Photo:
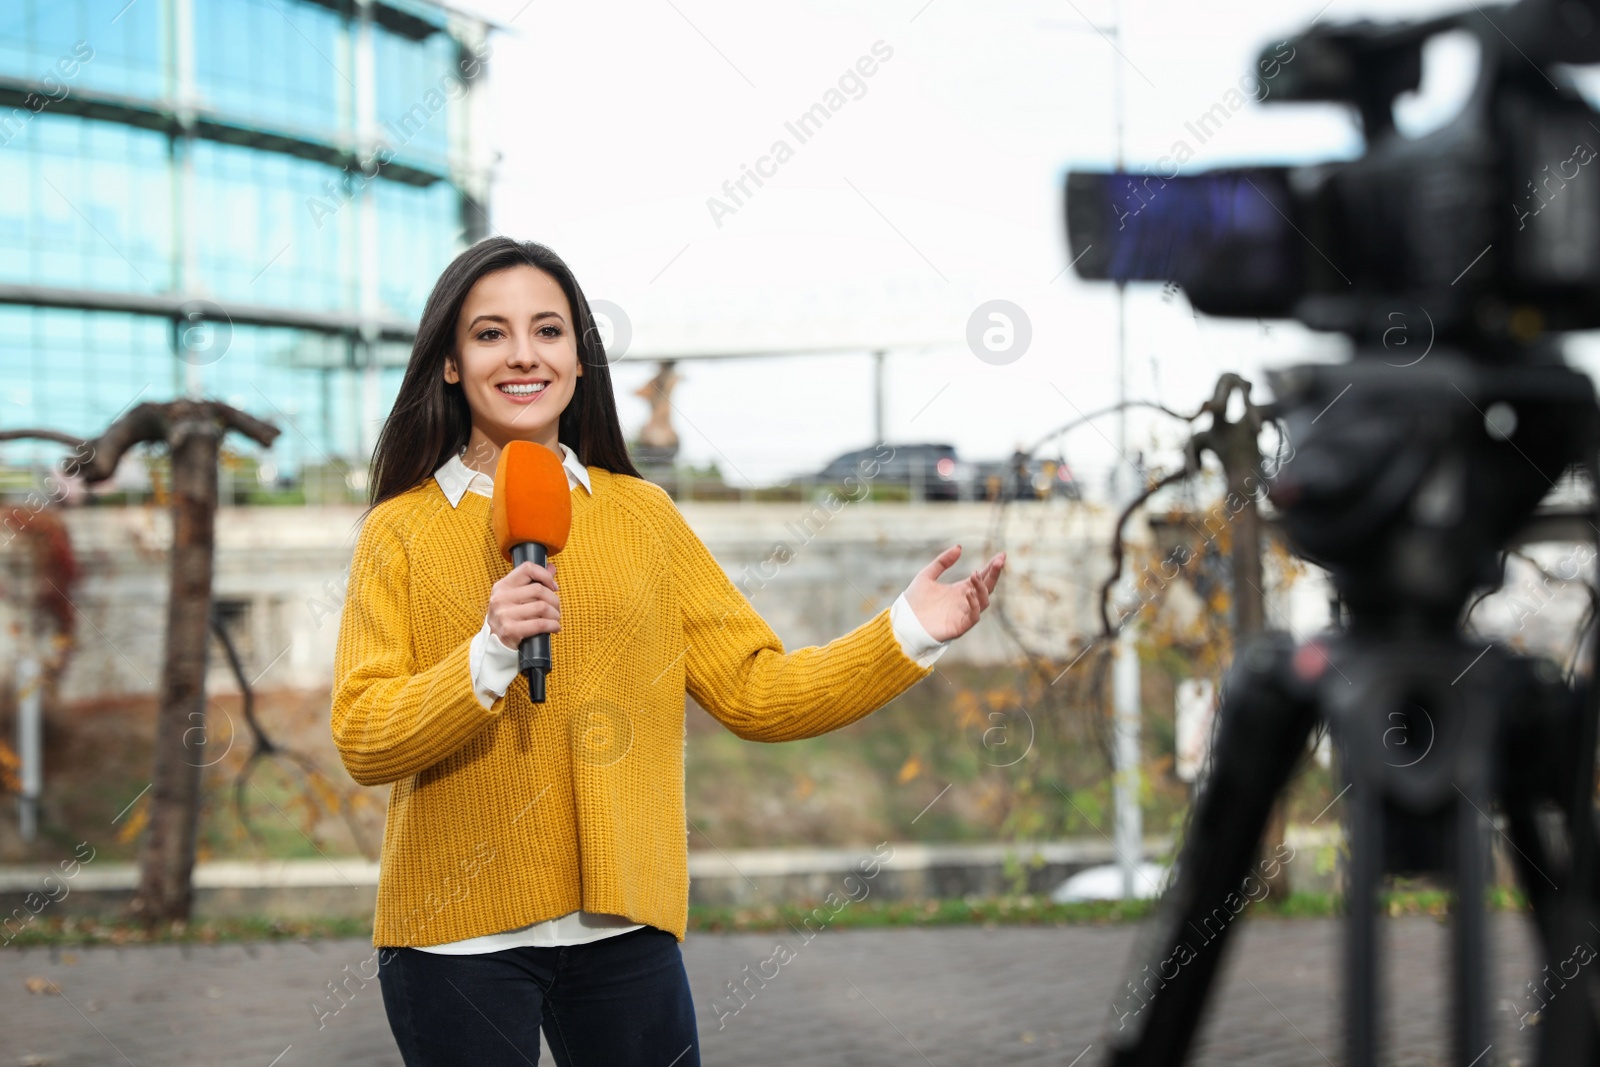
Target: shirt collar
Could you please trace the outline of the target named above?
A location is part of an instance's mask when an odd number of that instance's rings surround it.
[[[433,475],[452,507],[458,507],[460,500],[476,480],[481,479],[484,487],[492,487],[493,481],[491,476],[467,467],[458,454],[445,462]],[[580,484],[592,495],[590,475],[586,467],[580,463],[574,452],[563,442],[557,442],[562,456],[562,465],[567,474],[569,489],[574,489]]]

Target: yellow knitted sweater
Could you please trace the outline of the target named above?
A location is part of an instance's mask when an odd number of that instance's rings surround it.
[[[685,937],[688,895],[684,770],[686,692],[737,736],[770,743],[821,735],[866,716],[932,672],[905,655],[891,628],[889,608],[829,644],[787,651],[657,485],[590,466],[593,494],[573,493],[570,541],[558,557],[563,628],[551,638],[553,664],[544,705],[533,706],[521,676],[488,710],[472,691],[468,649],[483,623],[491,586],[508,572],[490,526],[490,499],[469,492],[452,508],[434,478],[372,509],[358,535],[335,653],[330,730],[348,772],[362,785],[390,784],[373,938],[374,946],[432,945],[507,930],[582,910],[620,915]]]

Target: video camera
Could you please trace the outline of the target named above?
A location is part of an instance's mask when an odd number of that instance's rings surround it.
[[[1600,328],[1600,113],[1582,98],[1561,65],[1600,62],[1597,4],[1524,1],[1511,7],[1469,10],[1409,24],[1320,26],[1290,40],[1293,59],[1283,63],[1282,48],[1264,51],[1260,66],[1278,71],[1266,103],[1343,102],[1358,110],[1368,150],[1360,159],[1319,165],[1222,169],[1201,173],[1071,173],[1065,186],[1068,239],[1082,277],[1117,281],[1170,280],[1182,285],[1195,309],[1213,315],[1290,318],[1376,345],[1396,325],[1395,315],[1426,309],[1440,341],[1458,341],[1507,360],[1522,359],[1545,332]],[[1397,132],[1391,108],[1396,96],[1420,88],[1423,44],[1450,30],[1466,30],[1483,44],[1478,82],[1458,117],[1442,128],[1411,140]]]

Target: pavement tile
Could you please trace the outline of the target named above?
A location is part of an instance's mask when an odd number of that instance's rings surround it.
[[[778,934],[691,934],[683,949],[696,1001],[704,1064],[869,1065],[1071,1064],[1090,1067],[1103,1057],[1112,999],[1133,948],[1135,927],[828,930],[809,943],[720,1028],[713,1006],[745,966],[770,957]],[[0,951],[0,1015],[7,1023],[0,1067],[134,1064],[138,1067],[400,1067],[375,978],[361,985],[358,970],[373,952],[364,940]],[[1332,968],[1338,957],[1337,924],[1330,920],[1264,920],[1244,922],[1220,974],[1192,1062],[1229,1067],[1334,1064],[1342,1060]],[[1388,961],[1382,998],[1391,1040],[1384,1061],[1402,1065],[1444,1062],[1448,927],[1425,917],[1387,920]],[[1497,915],[1492,922],[1497,958],[1493,981],[1495,1044],[1480,1066],[1530,1060],[1532,1030],[1517,1031],[1534,952],[1525,916]],[[340,979],[348,979],[349,1001],[320,1027],[309,1001]],[[29,976],[56,981],[62,995],[28,993]]]

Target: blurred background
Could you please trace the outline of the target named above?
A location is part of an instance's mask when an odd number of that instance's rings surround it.
[[[1206,757],[1215,698],[1238,636],[1267,627],[1307,636],[1329,620],[1328,584],[1285,551],[1266,501],[1228,497],[1230,478],[1269,475],[1289,444],[1252,420],[1268,366],[1345,358],[1344,341],[1289,323],[1205,319],[1173,287],[1088,285],[1071,272],[1060,207],[1065,171],[1182,156],[1185,173],[1243,161],[1301,162],[1359,155],[1360,128],[1336,105],[1273,108],[1267,81],[1240,95],[1259,50],[1312,22],[1427,14],[1450,5],[1407,3],[814,2],[779,12],[711,1],[593,5],[405,0],[8,0],[0,10],[0,774],[0,987],[17,1063],[399,1063],[366,962],[386,794],[351,782],[328,738],[332,656],[372,446],[395,397],[430,286],[457,252],[492,233],[547,243],[572,266],[602,324],[629,446],[789,648],[825,643],[881,611],[943,546],[963,544],[957,576],[1004,549],[1009,562],[992,609],[917,688],[851,728],[774,747],[738,740],[688,702],[691,964],[706,1062],[1076,1062],[1110,1025],[1136,925],[1163,881]],[[1339,788],[1323,743],[1305,757],[1266,844],[1294,855],[1262,903],[1201,1049],[1206,1062],[1297,1062],[1334,1044],[1329,947],[1340,882]],[[195,514],[165,428],[121,452],[103,479],[83,477],[83,447],[140,405],[204,399],[229,405],[278,431],[219,438],[210,544],[173,517]],[[155,930],[130,921],[162,758],[195,769],[193,904]],[[1539,580],[1572,546],[1545,546],[1509,563],[1506,587],[1474,608],[1477,631],[1569,660],[1587,597]],[[158,751],[175,542],[211,559],[205,646],[189,665],[205,692],[179,753]],[[1409,952],[1396,1002],[1407,1050],[1438,1036],[1436,888],[1406,883],[1391,898]],[[893,852],[866,897],[830,914],[830,937],[758,992],[733,984],[873,850]],[[1448,39],[1428,48],[1424,84],[1398,111],[1408,134],[1447,122],[1472,82],[1474,56]],[[1193,433],[1229,425],[1254,443],[1252,469],[1180,472]],[[1511,951],[1500,1010],[1510,1032],[1527,1008]],[[1522,945],[1516,897],[1504,879],[1508,945]],[[1578,336],[1568,358],[1592,368],[1600,348]]]

